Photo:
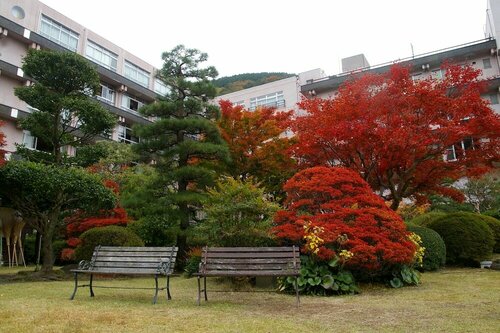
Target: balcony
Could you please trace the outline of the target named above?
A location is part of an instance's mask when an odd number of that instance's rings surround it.
[[[285,100],[283,98],[282,100],[274,101],[261,104],[254,106],[250,106],[249,111],[253,111],[257,109],[258,108],[277,108],[275,109],[285,108],[286,106]]]

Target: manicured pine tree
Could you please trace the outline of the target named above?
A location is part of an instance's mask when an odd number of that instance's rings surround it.
[[[207,60],[207,54],[195,49],[189,49],[182,45],[178,45],[169,52],[163,53],[164,65],[157,75],[169,87],[169,92],[159,101],[144,107],[139,111],[144,115],[158,118],[154,123],[147,125],[137,125],[134,129],[142,141],[135,148],[144,157],[154,161],[162,177],[165,195],[173,208],[170,218],[178,219],[179,230],[176,243],[182,256],[186,248],[187,232],[191,221],[196,220],[196,213],[200,208],[200,201],[205,195],[206,188],[214,183],[218,162],[229,159],[228,149],[221,137],[215,121],[219,114],[218,107],[207,102],[216,95],[216,90],[211,81],[219,74],[214,67],[199,68],[200,64]]]

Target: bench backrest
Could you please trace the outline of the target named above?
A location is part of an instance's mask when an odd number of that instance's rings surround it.
[[[298,247],[293,246],[289,247],[207,247],[203,248],[199,274],[205,275],[222,276],[283,276],[298,275],[300,268],[300,253]]]
[[[153,275],[157,274],[168,275],[172,274],[175,264],[178,248],[176,247],[125,247],[97,246],[94,250],[93,256],[90,263],[90,267],[92,271],[106,273],[139,274],[149,274]]]

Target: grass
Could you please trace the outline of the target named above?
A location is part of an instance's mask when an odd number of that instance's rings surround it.
[[[393,289],[377,286],[363,285],[361,294],[354,296],[330,297],[301,296],[301,307],[296,309],[294,296],[274,293],[254,292],[211,292],[210,290],[228,289],[227,285],[221,285],[209,279],[208,288],[209,302],[196,306],[197,289],[196,280],[174,277],[171,281],[172,301],[167,301],[163,294],[156,306],[151,304],[152,290],[95,289],[96,298],[88,297],[88,288],[79,289],[75,301],[67,300],[74,286],[71,280],[42,282],[7,282],[5,274],[12,274],[13,269],[0,268],[0,332],[7,332],[335,332],[498,332],[500,327],[500,271],[473,269],[449,269],[433,273],[424,273],[421,286]],[[147,287],[153,286],[153,278],[98,280],[96,285]]]

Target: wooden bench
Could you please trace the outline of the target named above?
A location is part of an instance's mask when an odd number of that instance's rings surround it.
[[[74,291],[69,300],[73,300],[77,291],[78,287],[89,287],[90,291],[90,296],[94,298],[93,283],[93,276],[102,274],[125,275],[154,275],[155,281],[155,288],[127,288],[130,289],[155,289],[155,293],[152,304],[156,304],[159,290],[167,290],[167,300],[171,299],[169,284],[169,277],[173,273],[178,249],[177,247],[123,247],[97,246],[94,250],[93,255],[90,261],[83,260],[79,264],[78,269],[73,270],[75,282]],[[78,285],[78,277],[79,273],[90,274],[90,284]],[[158,288],[158,276],[166,276],[166,287]],[[110,287],[100,287],[103,288],[112,288]]]
[[[198,285],[198,304],[200,306],[201,292],[204,292],[205,301],[208,300],[207,296],[206,277],[239,277],[243,276],[250,277],[262,276],[277,277],[295,276],[295,287],[297,302],[297,307],[300,302],[298,290],[297,278],[300,274],[300,253],[298,247],[293,246],[289,247],[203,247],[199,271],[197,275]],[[203,278],[203,289],[201,289],[201,285],[200,278]]]

